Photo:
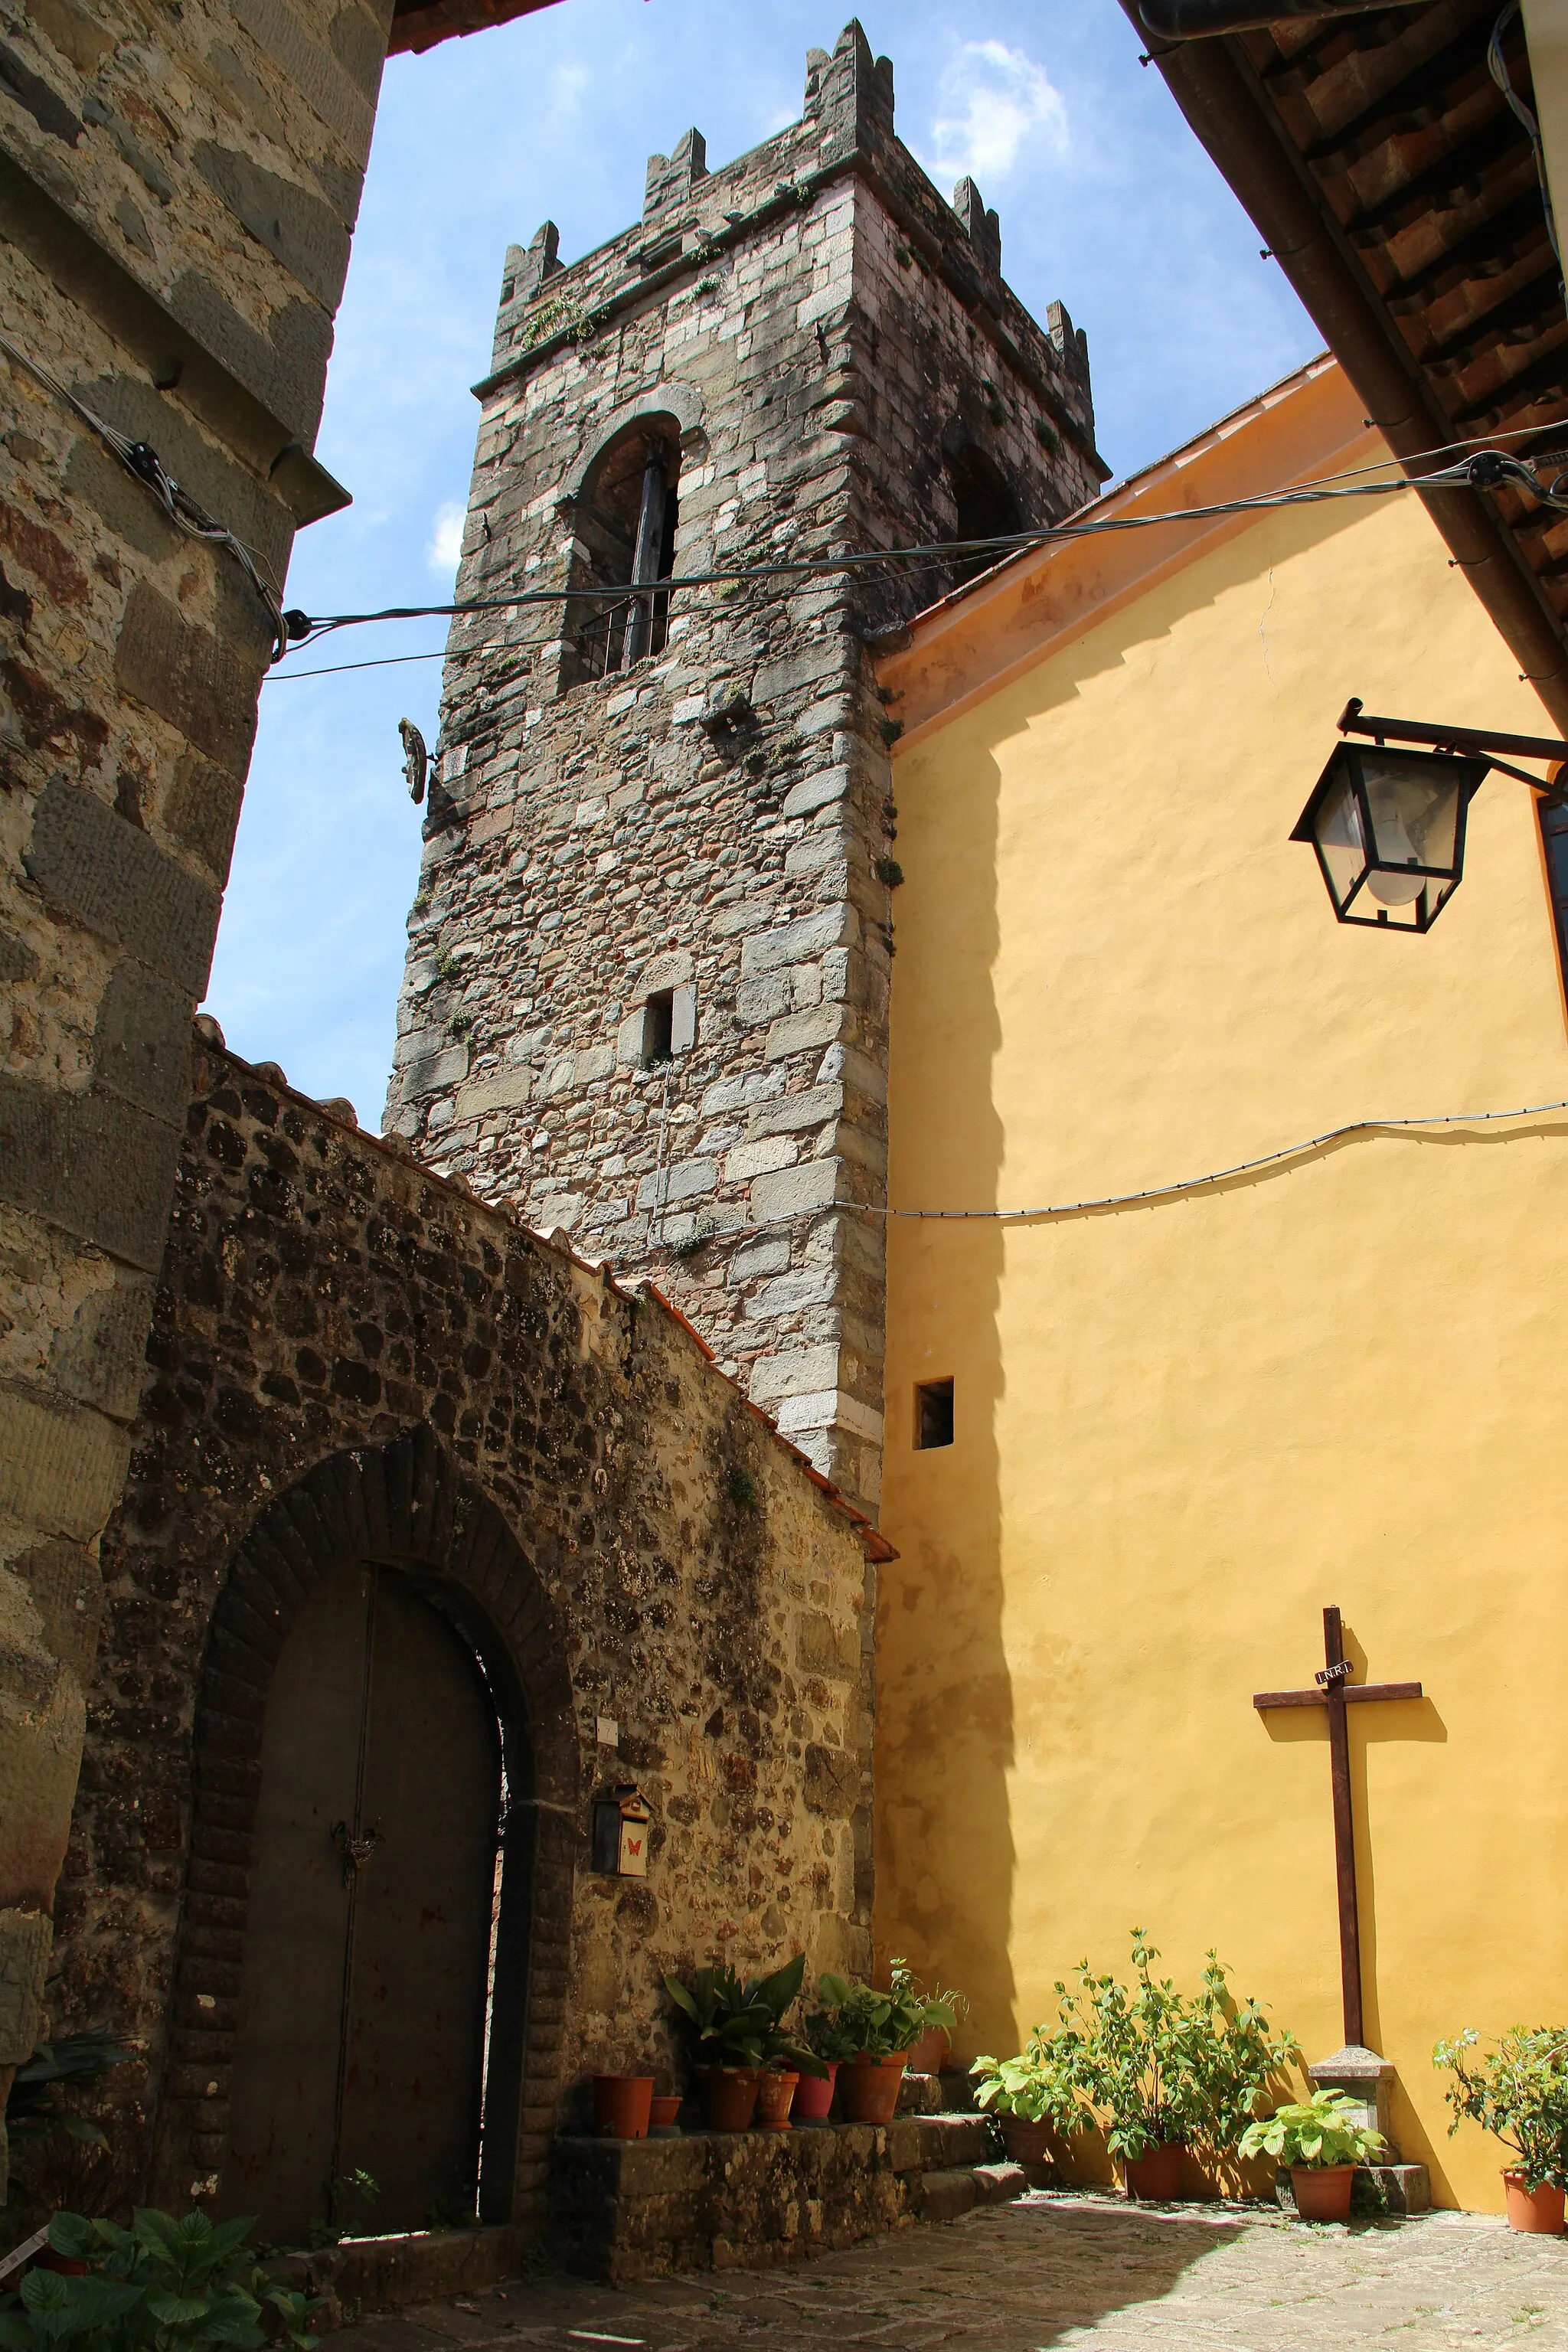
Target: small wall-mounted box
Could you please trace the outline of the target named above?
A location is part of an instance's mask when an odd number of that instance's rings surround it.
[[[594,1800],[591,1867],[595,1873],[642,1877],[647,1874],[648,1832],[652,1818],[650,1807],[635,1785],[626,1784]]]

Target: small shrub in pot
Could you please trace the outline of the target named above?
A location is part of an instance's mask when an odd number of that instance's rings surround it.
[[[1556,2028],[1526,2029],[1520,2025],[1502,2036],[1491,2054],[1477,2056],[1479,2035],[1470,2028],[1434,2050],[1434,2063],[1455,2076],[1444,2094],[1452,2113],[1450,2137],[1467,2119],[1477,2123],[1514,2151],[1519,2161],[1504,2168],[1505,2198],[1510,2226],[1521,2232],[1561,2234],[1564,2221],[1564,2191],[1568,2185],[1568,2032]]]
[[[1304,2221],[1345,2221],[1349,2216],[1355,2168],[1372,2161],[1384,2144],[1379,2133],[1358,2123],[1359,2108],[1341,2091],[1319,2088],[1308,2101],[1281,2105],[1270,2116],[1254,2121],[1242,2135],[1239,2150],[1246,2158],[1267,2155],[1290,2168],[1297,2211]]]

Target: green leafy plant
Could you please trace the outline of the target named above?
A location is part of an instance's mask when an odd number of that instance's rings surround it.
[[[898,861],[890,856],[882,856],[876,861],[875,869],[878,879],[889,888],[895,888],[901,886],[905,878],[902,867]]]
[[[1240,2137],[1239,2151],[1246,2158],[1267,2155],[1289,2167],[1317,2168],[1365,2163],[1384,2145],[1380,2134],[1358,2122],[1359,2108],[1343,2092],[1321,2088],[1306,2102],[1282,2104],[1269,2117],[1254,2120]]]
[[[196,2347],[227,2347],[234,2352],[252,2352],[268,2339],[310,2352],[319,2341],[307,2326],[319,2303],[269,2280],[245,2251],[254,2216],[216,2224],[199,2210],[179,2220],[153,2209],[137,2210],[129,2228],[69,2213],[56,2213],[48,2228],[52,2251],[88,2266],[79,2276],[37,2268],[24,2276],[19,2294],[0,2296],[0,2352],[54,2352],[75,2340],[85,2352],[196,2352]],[[268,2327],[262,2324],[266,2306],[274,2314]]]
[[[730,1500],[739,1507],[748,1509],[755,1507],[757,1500],[757,1488],[755,1480],[752,1474],[742,1466],[731,1465],[726,1473],[726,1491]]]
[[[61,2132],[80,2142],[101,2147],[108,2144],[100,2126],[70,2112],[63,2103],[71,2085],[84,2084],[136,2055],[103,2029],[90,2029],[39,2044],[30,2058],[16,2069],[5,2105],[5,2127],[8,2140],[16,2144]]]
[[[941,1993],[923,1995],[906,1960],[896,1958],[890,1963],[889,1990],[881,1990],[863,1981],[825,1971],[816,1988],[823,2008],[807,2019],[807,2038],[821,2056],[843,2060],[889,2057],[910,2049],[931,2027],[956,2025],[960,1996]]]
[[[1190,2000],[1152,1970],[1160,1955],[1141,1928],[1131,1930],[1132,1985],[1079,1964],[1076,1990],[1057,1982],[1061,2024],[1050,2045],[1081,2097],[1106,2126],[1110,2153],[1133,2158],[1178,2140],[1221,2156],[1236,2148],[1268,2083],[1297,2052],[1288,2032],[1274,2038],[1263,2011],[1253,2002],[1236,2003],[1216,1953],[1209,1952],[1199,1993]]]
[[[1057,2045],[1057,2038],[1037,2028],[1020,2056],[1002,2061],[987,2055],[976,2057],[970,2071],[975,2081],[975,2101],[980,2110],[1048,2124],[1066,2137],[1089,2127],[1090,2113],[1079,2100],[1071,2062]]]
[[[1476,2122],[1518,2154],[1530,2189],[1545,2185],[1568,2188],[1568,2032],[1559,2028],[1527,2029],[1518,2025],[1501,2037],[1491,2054],[1472,2058],[1480,2039],[1471,2028],[1435,2048],[1433,2063],[1455,2075],[1444,2095],[1453,2115],[1448,2136],[1452,2137],[1464,2119]]]
[[[799,1996],[804,1978],[805,1956],[799,1954],[790,1964],[763,1978],[742,1980],[730,1965],[696,1969],[688,1982],[667,1973],[663,1985],[676,2011],[695,2064],[757,2068],[779,2063],[821,2077],[826,2070],[801,2037],[784,2029],[783,2020]]]

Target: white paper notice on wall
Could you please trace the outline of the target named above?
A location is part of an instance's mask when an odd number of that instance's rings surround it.
[[[614,1718],[601,1716],[597,1718],[596,1732],[596,1741],[599,1746],[614,1749],[618,1748],[618,1722]]]

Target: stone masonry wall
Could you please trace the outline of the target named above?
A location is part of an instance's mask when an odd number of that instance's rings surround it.
[[[480,1192],[627,1267],[652,1267],[731,1370],[827,1475],[874,1510],[882,1430],[883,1239],[886,1073],[896,833],[887,750],[897,726],[878,697],[865,638],[932,600],[953,575],[933,565],[699,589],[676,600],[665,650],[631,669],[578,685],[559,606],[460,618],[453,627],[424,869],[413,914],[386,1124]],[[947,206],[892,133],[892,73],[852,24],[831,56],[811,54],[804,120],[710,175],[696,131],[650,163],[645,220],[566,270],[551,225],[509,255],[458,585],[464,598],[565,585],[584,576],[590,468],[615,436],[650,426],[679,443],[678,572],[952,539],[958,521],[950,460],[975,449],[1010,487],[1025,522],[1058,517],[1098,487],[1086,354],[1063,311],[1042,331],[1002,283],[997,224],[967,182]],[[643,1006],[674,992],[673,1058],[642,1067]]]
[[[862,1641],[864,1547],[886,1547],[772,1431],[650,1288],[634,1293],[331,1114],[208,1043],[200,1044],[126,1494],[104,1540],[106,1616],[79,1801],[58,1905],[59,2021],[102,2022],[135,2037],[144,2063],[107,2078],[110,2137],[142,2182],[156,2119],[155,2192],[169,2201],[219,2187],[267,1675],[295,1609],[338,1545],[440,1569],[505,1645],[527,1696],[542,1811],[516,2200],[518,2216],[536,2211],[549,2138],[562,2115],[582,2125],[584,2077],[645,2062],[673,2071],[658,1974],[713,1956],[754,1968],[804,1948],[812,1968],[869,1965],[868,1657]],[[592,1790],[625,1775],[641,1783],[655,1814],[647,1881],[593,1876],[585,1866]],[[599,1717],[619,1723],[618,1752],[595,1747]]]
[[[123,1479],[154,1278],[163,1251],[184,1104],[190,1010],[204,992],[271,634],[261,602],[231,555],[184,538],[91,428],[25,370],[16,352],[41,363],[107,422],[154,448],[166,469],[283,581],[295,528],[345,502],[310,455],[371,131],[393,0],[0,0],[0,326],[15,348],[0,356],[0,2096],[34,2037],[55,1878],[67,1834],[100,1602],[96,1541]]]

